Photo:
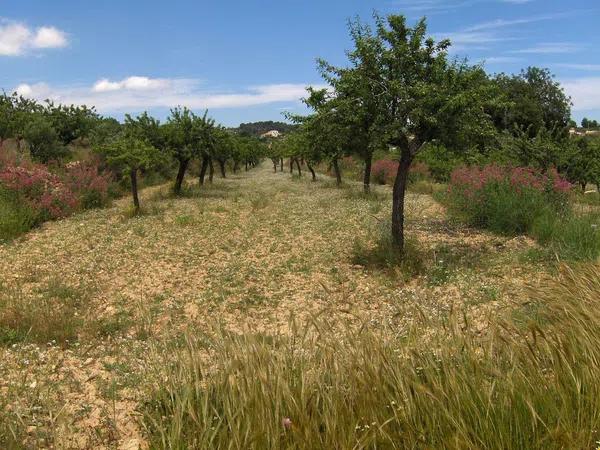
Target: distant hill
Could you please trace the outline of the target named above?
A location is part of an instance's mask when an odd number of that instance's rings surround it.
[[[260,122],[241,123],[239,127],[235,129],[239,134],[249,136],[259,136],[267,132],[272,130],[276,130],[283,134],[288,133],[296,128],[296,125],[291,124],[283,122],[275,121],[258,121]]]

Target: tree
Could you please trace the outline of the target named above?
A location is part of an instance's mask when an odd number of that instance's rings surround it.
[[[346,150],[359,156],[364,162],[363,187],[365,193],[370,192],[370,183],[372,159],[374,151],[385,144],[379,139],[379,131],[377,127],[377,121],[381,110],[386,106],[382,103],[385,98],[378,94],[373,85],[381,83],[381,58],[384,48],[384,43],[381,38],[373,33],[370,27],[357,20],[349,23],[349,30],[355,48],[347,53],[351,67],[334,67],[322,59],[318,61],[318,67],[322,76],[331,86],[336,94],[330,100],[338,116],[338,120],[343,119],[346,133],[353,134],[347,141],[347,146]]]
[[[321,161],[328,161],[335,174],[337,187],[341,186],[342,181],[339,160],[345,153],[345,149],[353,148],[352,143],[357,134],[354,121],[349,110],[339,106],[336,94],[330,92],[326,89],[314,89],[310,87],[306,89],[310,96],[302,100],[315,113],[309,116],[293,115],[288,116],[293,122],[300,124],[300,128],[305,137],[305,143],[304,156],[315,180],[316,176],[311,167]]]
[[[587,129],[595,129],[599,127],[597,120],[591,120],[587,118],[583,118],[581,124],[582,128]]]
[[[139,170],[149,170],[159,165],[165,161],[165,156],[160,150],[150,144],[148,140],[143,140],[135,136],[124,134],[111,142],[96,149],[104,154],[108,163],[113,166],[129,174],[134,208],[137,214],[140,209],[140,204],[138,194],[138,186],[137,179]]]
[[[374,105],[367,110],[376,114],[369,130],[370,146],[385,145],[396,148],[401,155],[393,191],[392,222],[392,237],[397,250],[402,252],[404,245],[404,201],[410,167],[417,154],[427,145],[434,142],[440,142],[454,148],[466,148],[494,131],[490,118],[485,112],[485,107],[492,97],[492,90],[486,74],[481,67],[470,66],[464,61],[450,62],[446,54],[451,42],[444,40],[436,43],[433,38],[426,37],[427,29],[425,19],[420,20],[413,28],[407,26],[405,16],[391,15],[386,18],[375,16],[376,28],[373,32],[369,27],[356,24],[351,25],[351,34],[355,47],[351,54],[353,67],[347,70],[343,69],[328,70],[331,85],[336,91],[342,85],[342,99],[349,105]]]
[[[233,145],[232,135],[222,126],[218,126],[214,128],[214,159],[218,162],[222,178],[226,178],[226,162],[231,157]]]
[[[516,129],[525,130],[532,138],[542,129],[555,130],[560,134],[566,134],[566,129],[569,124],[571,113],[571,99],[565,94],[563,89],[548,70],[536,67],[529,67],[517,75],[511,75],[501,74],[497,75],[494,81],[507,101],[502,108],[496,109],[493,114],[493,121],[499,129],[512,131]]]
[[[57,132],[45,115],[38,113],[32,113],[29,117],[24,126],[21,137],[25,138],[28,144],[32,158],[41,162],[46,163],[58,160],[68,154],[66,147],[61,141]]]
[[[580,137],[569,141],[568,163],[565,170],[567,178],[572,182],[579,184],[583,192],[588,183],[595,183],[600,189],[600,139],[592,137]]]
[[[195,116],[194,121],[194,134],[193,140],[196,153],[201,160],[201,167],[199,177],[199,184],[203,185],[207,169],[209,169],[209,181],[212,183],[214,169],[213,164],[213,158],[215,151],[216,142],[215,127],[215,123],[214,119],[208,117],[208,113],[207,109],[202,117]]]
[[[178,168],[173,191],[177,195],[181,194],[182,185],[186,171],[192,158],[197,154],[196,139],[197,133],[194,114],[187,108],[178,108],[171,109],[171,112],[163,129],[163,138],[165,143],[165,147],[178,164]]]
[[[60,142],[64,146],[71,144],[76,140],[88,137],[97,116],[93,108],[90,109],[85,106],[65,105],[56,105],[51,101],[47,101],[44,110],[44,114],[54,129]]]

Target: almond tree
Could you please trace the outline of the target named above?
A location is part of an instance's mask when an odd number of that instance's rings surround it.
[[[386,18],[375,16],[375,31],[357,21],[349,25],[354,48],[349,54],[351,63],[350,68],[337,68],[321,62],[320,66],[325,80],[330,83],[338,107],[349,111],[353,108],[370,123],[369,128],[362,128],[363,137],[371,148],[384,145],[396,148],[400,154],[399,166],[393,190],[392,223],[392,238],[398,251],[402,253],[404,244],[404,203],[409,171],[416,156],[427,144],[438,141],[454,148],[468,148],[473,141],[492,132],[493,126],[484,106],[491,102],[492,90],[487,75],[480,67],[469,66],[466,62],[448,60],[447,52],[451,41],[445,40],[438,42],[428,36],[425,19],[420,20],[414,27],[407,26],[405,16],[391,15]]]
[[[137,178],[139,170],[148,170],[157,166],[165,162],[164,154],[158,149],[150,144],[147,140],[143,140],[131,135],[124,134],[110,142],[97,149],[106,156],[107,163],[129,174],[131,187],[131,191],[135,212],[138,213],[140,209]]]

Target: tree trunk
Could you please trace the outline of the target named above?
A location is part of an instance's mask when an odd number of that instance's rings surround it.
[[[209,183],[213,184],[214,171],[214,167],[212,157],[209,157]]]
[[[298,158],[295,158],[295,160],[298,172],[298,174],[301,178],[302,173],[301,172],[301,166],[300,162]]]
[[[365,169],[363,181],[363,189],[365,194],[368,194],[370,191],[370,179],[371,175],[372,157],[372,153],[368,153],[370,154],[365,158]]]
[[[226,161],[222,160],[218,160],[219,164],[222,178],[226,178]]]
[[[341,172],[339,166],[337,157],[332,160],[332,166],[333,166],[336,178],[336,184],[339,188],[340,187],[342,183]]]
[[[284,163],[283,158],[280,158],[280,171],[283,172],[284,168]]]
[[[189,162],[189,159],[185,159],[183,160],[179,160],[179,166],[174,187],[174,192],[177,196],[181,193],[181,189],[182,185]]]
[[[290,174],[294,173],[293,172],[293,162],[294,162],[292,157],[291,156],[289,161],[290,167]]]
[[[245,161],[245,171],[248,171],[248,161]]]
[[[404,204],[410,166],[412,162],[413,157],[409,148],[402,151],[393,190],[392,223],[392,236],[394,245],[398,251],[402,253],[404,249]]]
[[[587,182],[580,182],[580,185],[583,193],[585,193],[586,183]]]
[[[201,168],[199,176],[199,184],[201,187],[204,183],[206,172],[208,168],[208,156],[204,156],[203,155],[202,160]]]
[[[140,208],[140,204],[138,195],[137,174],[137,169],[132,169],[130,173],[131,185],[131,190],[133,199],[134,207],[136,214],[139,212]]]
[[[307,162],[307,167],[311,173],[312,177],[312,181],[315,182],[316,180],[316,174],[314,170],[314,169],[311,164]]]
[[[239,169],[239,162],[238,160],[234,160],[233,171],[235,175]]]
[[[272,161],[273,163],[274,173],[277,173],[277,162],[274,158]]]

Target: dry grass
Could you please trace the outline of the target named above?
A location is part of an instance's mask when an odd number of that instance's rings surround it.
[[[250,331],[267,335],[289,334],[289,316],[294,316],[299,328],[319,314],[345,319],[351,313],[369,317],[372,326],[406,326],[415,320],[415,303],[426,318],[441,318],[460,305],[468,310],[476,326],[483,326],[486,315],[510,306],[512,299],[521,298],[526,284],[536,284],[546,270],[542,265],[532,270],[529,255],[535,247],[530,241],[512,240],[462,228],[446,221],[443,209],[428,195],[410,194],[408,227],[411,238],[430,254],[451,254],[458,248],[465,258],[407,281],[387,271],[354,263],[352,250],[357,239],[367,248],[376,246],[380,222],[388,217],[391,200],[387,188],[375,188],[376,193],[364,199],[360,194],[361,185],[349,183],[343,190],[327,187],[328,181],[311,183],[308,177],[292,180],[288,174],[273,173],[268,164],[201,189],[192,186],[181,199],[171,197],[168,186],[145,189],[142,200],[148,214],[132,217],[128,213],[128,198],[118,202],[110,209],[91,211],[60,221],[49,223],[14,242],[0,246],[0,278],[2,286],[0,317],[6,342],[0,349],[0,397],[6,406],[0,431],[10,426],[21,433],[17,440],[36,448],[103,448],[144,446],[146,441],[138,409],[152,391],[147,374],[152,356],[148,349],[158,344],[173,345],[194,330],[205,330],[218,321],[227,332]],[[462,263],[475,254],[477,265]],[[53,284],[67,291],[52,293]]]
[[[536,449],[593,448],[600,437],[600,384],[597,377],[600,366],[600,319],[596,313],[600,305],[600,266],[565,268],[559,281],[549,280],[544,291],[534,293],[527,307],[530,311],[526,327],[511,312],[488,317],[485,333],[474,327],[466,310],[438,320],[421,317],[406,326],[374,327],[365,319],[360,327],[348,320],[336,328],[340,320],[321,318],[308,326],[292,326],[290,335],[227,334],[190,336],[175,360],[171,348],[157,367],[157,388],[153,401],[147,405],[148,423],[153,448],[325,449],[426,448],[471,449]]]

